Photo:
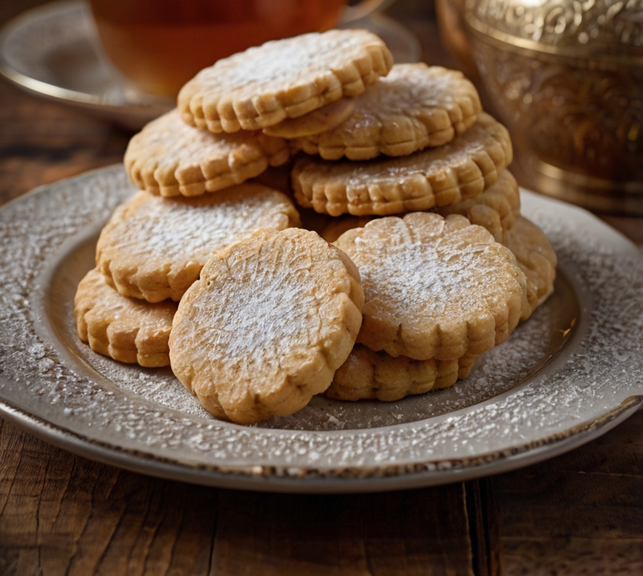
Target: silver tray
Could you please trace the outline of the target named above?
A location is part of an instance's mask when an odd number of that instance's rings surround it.
[[[120,164],[39,188],[0,209],[0,277],[2,301],[0,308],[0,415],[49,442],[98,461],[157,476],[222,487],[287,492],[345,492],[376,491],[442,484],[515,469],[560,454],[599,436],[633,413],[643,399],[643,257],[636,247],[586,211],[523,190],[523,213],[543,228],[558,253],[560,265],[554,294],[502,345],[481,356],[469,377],[450,388],[394,402],[340,402],[316,398],[301,412],[250,427],[218,421],[205,412],[167,369],[144,369],[120,364],[92,352],[76,338],[73,319],[73,298],[78,281],[93,265],[95,240],[113,209],[134,192]]]

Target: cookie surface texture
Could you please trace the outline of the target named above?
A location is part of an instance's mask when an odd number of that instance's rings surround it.
[[[263,230],[215,254],[203,269],[200,279],[188,291],[180,303],[170,338],[172,369],[181,382],[196,396],[204,407],[216,416],[240,423],[253,423],[277,414],[290,414],[304,407],[312,396],[328,389],[335,371],[346,359],[352,348],[360,326],[363,294],[357,270],[347,256],[313,232],[296,228],[278,232]]]
[[[294,145],[309,154],[319,154],[323,159],[334,160],[346,157],[352,160],[367,160],[383,154],[390,156],[404,156],[429,146],[435,147],[447,143],[474,123],[482,109],[476,88],[460,72],[438,67],[430,67],[423,63],[394,65],[389,74],[381,79],[361,95],[354,98],[354,110],[351,116],[337,127],[313,136],[294,139]]]
[[[288,118],[296,118],[347,96],[357,96],[381,76],[386,76],[393,64],[392,55],[382,40],[366,30],[331,30],[323,33],[312,33],[282,40],[272,41],[218,61],[212,66],[201,71],[181,89],[178,98],[178,105],[183,119],[186,123],[215,132],[235,132],[239,130],[257,130],[277,124]]]
[[[478,121],[465,132],[443,146],[425,149],[408,156],[359,162],[343,161],[332,162],[309,156],[305,156],[297,160],[292,170],[292,182],[297,202],[304,207],[313,207],[316,211],[336,216],[347,213],[359,216],[368,215],[387,215],[448,205],[480,194],[498,180],[500,171],[512,161],[513,153],[509,134],[505,127],[483,112]]]
[[[504,341],[517,324],[527,303],[525,278],[512,253],[504,246],[496,242],[486,229],[471,224],[463,216],[453,215],[445,219],[434,213],[411,213],[402,218],[390,217],[373,220],[364,227],[347,231],[334,243],[355,262],[361,275],[365,296],[362,325],[357,341],[375,351],[382,350],[395,357],[406,356],[418,360],[450,360],[477,355]]]
[[[281,230],[299,223],[299,216],[291,201],[281,193],[257,184],[245,183],[214,194],[188,199],[180,197],[164,198],[140,190],[127,202],[118,207],[102,231],[98,241],[96,256],[97,265],[109,283],[122,294],[155,302],[170,298],[177,301],[197,278],[202,267],[213,252],[259,229],[266,228]]]
[[[520,217],[514,226],[507,234],[505,244],[514,254],[527,279],[527,294],[529,307],[521,319],[526,320],[533,312],[554,290],[554,283],[556,275],[557,259],[556,253],[545,235],[540,228],[525,217]]]
[[[142,131],[132,137],[125,152],[124,163],[130,180],[141,189],[164,196],[196,196],[215,191],[243,182],[264,172],[268,166],[277,166],[286,162],[290,156],[289,147],[285,140],[264,135],[260,132],[245,132],[217,135],[185,124],[175,109],[147,124]]]
[[[475,357],[441,361],[433,359],[420,361],[403,356],[393,357],[383,351],[375,352],[362,345],[357,344],[346,361],[337,371],[331,385],[323,395],[334,399],[354,401],[364,399],[375,399],[385,401],[395,401],[410,395],[422,394],[434,389],[439,389],[451,386],[459,379],[466,378],[472,369]]]
[[[74,312],[78,335],[82,341],[88,343],[92,350],[124,363],[137,363],[145,367],[157,367],[169,365],[169,354],[168,341],[177,304],[170,301],[154,304],[123,296],[106,284],[103,276],[97,269],[93,269],[79,283],[74,302]]]

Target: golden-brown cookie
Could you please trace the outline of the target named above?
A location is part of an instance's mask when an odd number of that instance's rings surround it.
[[[173,372],[212,414],[241,423],[253,423],[277,414],[290,414],[304,407],[313,395],[323,392],[330,384],[335,370],[345,361],[353,346],[360,325],[363,294],[357,270],[347,256],[312,232],[299,229],[290,229],[279,232],[263,230],[216,253],[204,267],[200,279],[187,291],[179,306],[170,337],[170,354]]]
[[[292,182],[297,202],[304,207],[313,207],[316,211],[336,216],[347,213],[359,216],[368,215],[386,215],[447,205],[478,195],[498,180],[499,172],[512,161],[512,147],[508,131],[490,116],[482,112],[478,121],[465,132],[443,146],[424,149],[409,156],[356,162],[344,161],[332,162],[309,156],[301,158],[295,163],[292,174]]]
[[[383,154],[390,156],[405,156],[429,146],[439,146],[451,141],[455,135],[463,132],[475,122],[482,109],[476,88],[460,72],[439,67],[430,67],[423,63],[394,65],[389,74],[381,79],[361,95],[354,99],[354,111],[348,119],[335,128],[313,135],[294,139],[293,144],[308,154],[318,154],[326,160],[337,160],[345,156],[352,160],[367,160]]]
[[[526,320],[533,312],[553,291],[556,274],[557,258],[555,251],[540,228],[524,217],[520,217],[516,223],[506,235],[505,244],[514,254],[520,267],[526,276],[527,284],[527,296],[530,307],[523,313],[522,320]]]
[[[299,216],[291,201],[281,193],[258,184],[244,183],[214,194],[187,199],[182,197],[164,198],[140,191],[116,210],[102,231],[97,244],[96,262],[109,284],[115,287],[121,294],[156,302],[170,298],[178,301],[187,289],[198,277],[200,270],[213,252],[259,229],[268,228],[279,230],[299,224]]]
[[[493,236],[496,241],[504,243],[506,235],[520,216],[520,201],[519,188],[515,179],[507,170],[503,169],[497,182],[481,193],[472,198],[442,207],[434,207],[428,210],[437,213],[445,217],[451,214],[459,214],[468,218],[470,222],[485,227]],[[334,242],[341,234],[350,229],[364,226],[375,216],[356,216],[345,215],[332,219],[321,232],[322,237],[329,242]]]
[[[322,33],[312,33],[282,40],[272,41],[218,61],[211,67],[204,69],[181,89],[178,98],[178,105],[184,122],[215,132],[262,129],[279,123],[288,118],[296,118],[344,97],[359,95],[380,77],[388,73],[393,63],[392,56],[382,40],[366,30],[332,30]]]
[[[365,295],[362,326],[357,341],[376,351],[383,350],[393,356],[406,356],[418,360],[449,360],[478,355],[504,341],[516,326],[527,304],[525,278],[512,253],[504,246],[496,242],[488,231],[457,214],[445,218],[433,213],[410,213],[403,218],[389,217],[373,220],[364,227],[347,231],[334,243],[356,263],[360,272]]]
[[[132,182],[140,188],[164,196],[196,196],[215,191],[237,184],[262,173],[269,166],[277,166],[286,163],[290,155],[289,146],[284,139],[267,136],[259,132],[240,132],[236,134],[215,134],[186,125],[180,118],[179,112],[175,109],[149,123],[130,140],[124,158],[125,167]]]
[[[103,276],[98,269],[93,269],[80,282],[75,296],[74,311],[78,335],[82,341],[88,343],[92,350],[124,363],[137,363],[145,367],[157,367],[169,365],[169,354],[168,341],[177,304],[171,300],[154,304],[123,296],[106,284]]]
[[[353,401],[364,399],[376,399],[384,401],[395,401],[410,395],[423,394],[430,390],[452,386],[459,379],[467,378],[472,368],[476,357],[440,361],[435,359],[425,360],[416,360],[403,356],[394,357],[382,351],[377,352],[357,343],[346,361],[336,372],[331,386],[325,391],[324,395],[333,399]]]

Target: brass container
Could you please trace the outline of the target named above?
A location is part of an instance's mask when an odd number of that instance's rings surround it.
[[[522,167],[538,191],[565,199],[597,211],[643,216],[643,0],[464,0],[460,7],[465,34],[482,83],[498,115],[511,131]]]

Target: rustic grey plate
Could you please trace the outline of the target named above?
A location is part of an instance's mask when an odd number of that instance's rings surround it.
[[[637,248],[586,211],[523,191],[523,213],[544,229],[561,258],[555,293],[502,345],[480,357],[469,378],[448,389],[391,403],[370,402],[346,403],[316,398],[299,413],[248,427],[217,421],[204,411],[167,369],[147,369],[123,365],[93,353],[76,338],[73,320],[73,297],[78,280],[92,267],[96,236],[115,207],[133,192],[120,165],[39,188],[0,210],[0,414],[41,438],[84,456],[144,473],[209,485],[267,491],[322,492],[375,491],[441,484],[509,470],[545,459],[580,445],[605,432],[638,409],[643,393],[643,258]]]

